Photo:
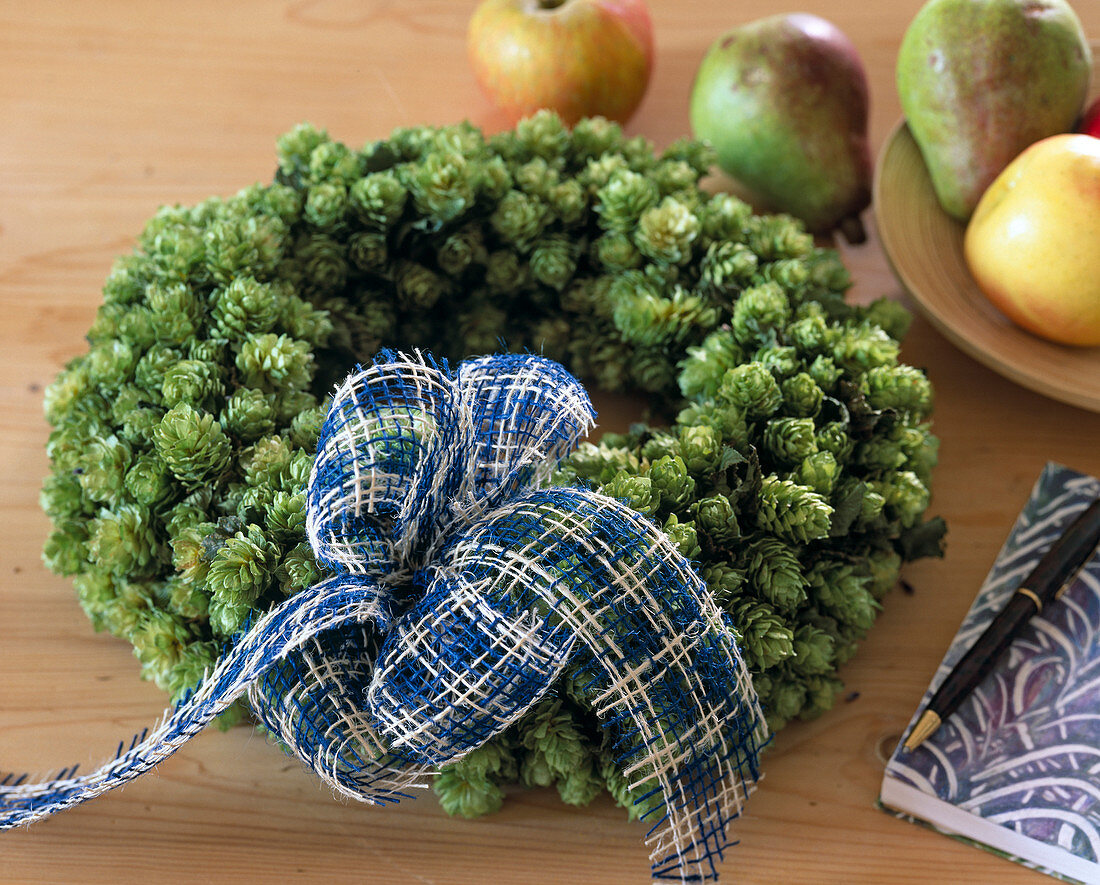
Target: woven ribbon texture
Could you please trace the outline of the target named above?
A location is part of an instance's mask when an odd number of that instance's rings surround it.
[[[426,355],[386,353],[338,386],[324,425],[307,493],[307,530],[315,555],[333,576],[287,600],[245,629],[195,691],[100,769],[80,776],[74,767],[41,784],[8,776],[0,785],[0,829],[30,823],[118,786],[161,762],[243,694],[264,726],[340,794],[376,805],[396,801],[427,783],[433,773],[499,734],[551,691],[565,668],[584,675],[586,690],[629,781],[664,798],[647,835],[654,878],[687,881],[715,878],[733,820],[756,781],[766,726],[731,627],[686,559],[656,526],[618,501],[584,489],[548,487],[550,472],[593,425],[594,413],[583,386],[558,364],[532,355],[494,356],[463,362],[452,372]]]

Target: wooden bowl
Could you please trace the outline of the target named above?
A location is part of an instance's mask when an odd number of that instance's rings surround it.
[[[963,255],[964,225],[946,214],[938,204],[927,168],[912,136],[903,120],[894,128],[877,160],[873,192],[876,221],[882,246],[897,278],[937,329],[964,352],[1016,383],[1050,397],[1088,410],[1100,412],[1100,347],[1080,348],[1051,343],[1015,326],[986,299],[971,276]]]

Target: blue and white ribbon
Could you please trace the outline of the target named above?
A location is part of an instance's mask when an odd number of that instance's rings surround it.
[[[307,532],[317,559],[335,575],[292,598],[250,625],[191,695],[114,759],[86,776],[69,769],[45,784],[6,780],[0,786],[0,829],[30,823],[116,787],[158,764],[244,693],[260,720],[337,792],[374,805],[398,800],[436,771],[501,733],[550,691],[567,665],[590,676],[586,691],[631,784],[658,788],[665,803],[647,836],[655,878],[691,881],[715,877],[729,827],[755,783],[766,726],[730,624],[686,559],[656,526],[619,501],[582,489],[545,487],[551,470],[592,426],[595,414],[580,382],[554,362],[528,355],[488,357],[461,363],[453,374],[427,357],[386,353],[338,387],[324,425],[307,493]]]

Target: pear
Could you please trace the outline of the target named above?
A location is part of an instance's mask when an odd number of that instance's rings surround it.
[[[868,89],[864,67],[853,44],[835,25],[816,16],[801,13],[771,16],[734,28],[717,39],[703,58],[692,86],[689,121],[696,137],[710,142],[716,151],[718,166],[741,184],[764,209],[786,212],[802,219],[809,230],[822,234],[839,227],[850,242],[862,242],[865,236],[858,214],[870,204],[871,158],[867,134],[868,114]]]
[[[1072,129],[1086,98],[1091,72],[1092,54],[1077,16],[1064,0],[932,0],[920,9],[903,37],[896,66],[897,86],[905,118],[928,168],[938,200],[948,215],[967,222],[984,191],[1014,158],[1033,142]]]

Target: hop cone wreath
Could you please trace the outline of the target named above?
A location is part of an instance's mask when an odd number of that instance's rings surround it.
[[[194,689],[232,636],[288,597],[329,577],[306,543],[306,488],[328,399],[338,379],[383,348],[424,349],[454,360],[504,349],[545,354],[603,391],[640,391],[651,422],[579,447],[554,480],[616,497],[661,526],[731,617],[771,729],[828,710],[842,686],[835,673],[870,627],[904,560],[939,552],[943,523],[924,520],[937,444],[928,427],[933,394],[924,373],[897,361],[908,315],[889,300],[862,309],[844,302],[849,278],[836,252],[820,248],[791,217],[758,215],[729,194],[707,195],[698,183],[713,161],[709,148],[685,139],[661,152],[602,118],[582,120],[571,132],[551,113],[541,113],[491,137],[471,125],[405,128],[355,151],[306,124],[281,137],[275,181],[191,207],[164,207],[146,226],[133,253],[119,259],[106,282],[86,353],[71,361],[46,393],[51,467],[41,498],[54,527],[43,552],[50,569],[71,576],[92,625],[129,641],[146,676],[179,700]],[[637,817],[652,801],[632,792],[596,719],[586,680],[568,671],[554,691],[502,734],[438,774],[434,789],[448,812],[473,817],[500,807],[504,784],[555,785],[566,803],[586,804],[605,788]]]

